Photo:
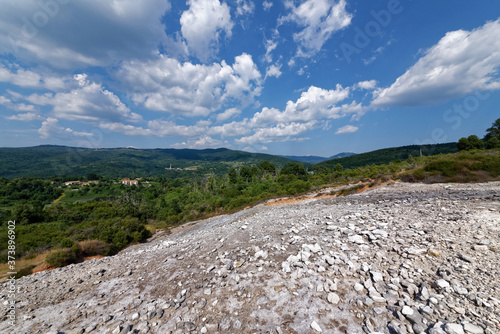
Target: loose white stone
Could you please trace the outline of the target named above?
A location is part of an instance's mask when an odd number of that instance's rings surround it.
[[[318,332],[322,332],[322,330],[320,326],[318,325],[316,321],[313,321],[310,326],[311,326],[312,329]]]
[[[382,273],[378,272],[371,271],[372,278],[374,282],[379,282],[383,281],[383,277]]]
[[[480,327],[476,325],[469,323],[465,323],[463,327],[466,332],[474,334],[483,334],[484,332],[484,330]]]
[[[438,287],[443,289],[449,287],[450,285],[447,281],[443,279],[440,279],[436,281],[436,284]]]
[[[447,334],[464,334],[464,331],[462,325],[453,323],[447,323],[444,329]]]
[[[339,300],[340,302],[340,297],[335,293],[330,292],[327,297],[329,303],[334,304],[338,304]]]
[[[365,242],[365,241],[361,235],[356,235],[348,237],[348,241],[353,243],[360,244],[364,244]]]
[[[406,306],[403,306],[401,313],[404,315],[412,315],[414,312],[412,308],[408,306],[404,305]]]

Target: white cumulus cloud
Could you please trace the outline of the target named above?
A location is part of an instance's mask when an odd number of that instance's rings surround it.
[[[229,6],[225,3],[222,3],[218,0],[188,0],[189,7],[181,16],[180,20],[182,36],[186,39],[188,48],[192,51],[197,58],[203,61],[207,61],[218,48],[218,42],[222,32],[230,38],[233,25],[231,18]]]
[[[377,81],[375,80],[368,80],[370,81],[365,81],[359,82],[355,85],[355,89],[356,88],[364,90],[371,90],[375,89],[377,85]]]
[[[60,68],[72,68],[89,65],[98,66],[110,64],[125,58],[146,58],[151,56],[166,39],[165,27],[161,20],[163,16],[170,7],[169,0],[146,0],[142,1],[126,0],[103,1],[99,0],[73,1],[50,1],[28,0],[18,1],[0,0],[0,54],[11,54],[18,58],[28,61]]]
[[[224,112],[217,115],[216,118],[218,122],[222,122],[228,119],[236,116],[240,114],[241,114],[241,110],[240,110],[236,108],[230,108],[224,111]]]
[[[276,65],[274,64],[267,67],[266,72],[265,78],[270,77],[274,77],[279,78],[281,75],[282,74],[281,69],[282,65]]]
[[[346,9],[346,0],[341,0],[337,1],[333,0],[306,0],[297,7],[291,2],[286,3],[292,13],[283,19],[285,21],[291,21],[304,28],[293,35],[295,41],[299,46],[297,53],[297,57],[309,57],[314,55],[320,51],[327,40],[336,32],[350,25],[352,16]]]
[[[123,121],[136,122],[142,120],[141,116],[130,111],[128,107],[120,101],[118,97],[98,83],[92,82],[88,80],[86,74],[74,75],[77,86],[74,90],[56,93],[36,94],[31,95],[25,98],[33,104],[43,106],[47,105],[52,106],[52,115],[59,119],[71,120],[88,122],[115,121]]]
[[[498,70],[500,66],[500,19],[488,23],[472,31],[460,30],[449,32],[435,45],[426,51],[420,59],[388,88],[376,90],[372,104],[377,107],[406,106],[412,107],[439,103],[471,93],[477,90],[500,89],[500,80],[498,76]]]
[[[336,134],[340,134],[353,133],[357,131],[358,131],[359,128],[355,126],[349,125],[347,125],[340,128],[336,131]]]
[[[95,134],[86,132],[82,132],[76,131],[70,128],[64,128],[58,124],[58,119],[49,117],[42,123],[42,125],[38,131],[39,134],[42,139],[67,139],[71,140],[81,138],[90,138],[95,136]]]
[[[206,116],[231,103],[236,103],[245,107],[253,103],[255,99],[261,92],[261,75],[251,56],[246,53],[236,57],[232,67],[223,61],[209,65],[193,64],[189,62],[182,63],[175,59],[162,55],[153,61],[143,62],[133,61],[124,64],[117,74],[118,79],[124,84],[133,102],[151,110],[167,112],[182,116]]]
[[[265,11],[269,11],[273,5],[273,2],[271,1],[263,1],[262,4],[263,8]]]

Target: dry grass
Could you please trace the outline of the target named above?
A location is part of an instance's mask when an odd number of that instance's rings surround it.
[[[43,264],[45,259],[47,255],[51,253],[51,251],[47,251],[39,254],[35,257],[31,257],[23,258],[17,261],[16,262],[16,272],[20,273],[24,271],[30,271],[30,272],[38,267]],[[0,282],[4,282],[8,279],[9,275],[6,273],[11,272],[7,263],[0,263]],[[29,272],[26,273],[29,274]]]

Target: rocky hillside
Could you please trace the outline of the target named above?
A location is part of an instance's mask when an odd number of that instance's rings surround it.
[[[15,327],[9,325],[7,314],[8,284],[3,285],[0,294],[3,307],[0,333],[322,333],[429,333],[433,334],[500,333],[500,182],[483,184],[439,184],[431,185],[398,183],[351,196],[336,198],[312,197],[303,201],[276,206],[263,205],[230,215],[221,216],[194,223],[169,236],[158,237],[148,243],[131,247],[117,255],[23,277],[17,281],[18,317]]]

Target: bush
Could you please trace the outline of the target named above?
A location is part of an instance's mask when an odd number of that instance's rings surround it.
[[[79,251],[80,251],[79,247],[76,245],[71,248],[67,248],[56,251],[52,253],[48,254],[45,260],[51,267],[60,267],[74,263],[78,260]]]
[[[424,167],[424,170],[430,172],[438,172],[442,174],[444,176],[454,176],[458,175],[461,170],[463,169],[457,161],[445,159],[441,159],[439,160],[433,161],[428,164]]]
[[[305,192],[307,191],[311,188],[311,184],[308,182],[300,180],[296,180],[286,185],[286,190],[287,194],[292,195]]]
[[[61,241],[61,246],[64,248],[69,248],[73,246],[74,244],[74,242],[70,239],[69,239],[66,238]]]
[[[112,254],[111,253],[112,247],[108,244],[106,242],[99,240],[95,239],[93,240],[86,240],[78,243],[79,247],[80,247],[82,256],[91,256],[100,255],[104,256]]]

